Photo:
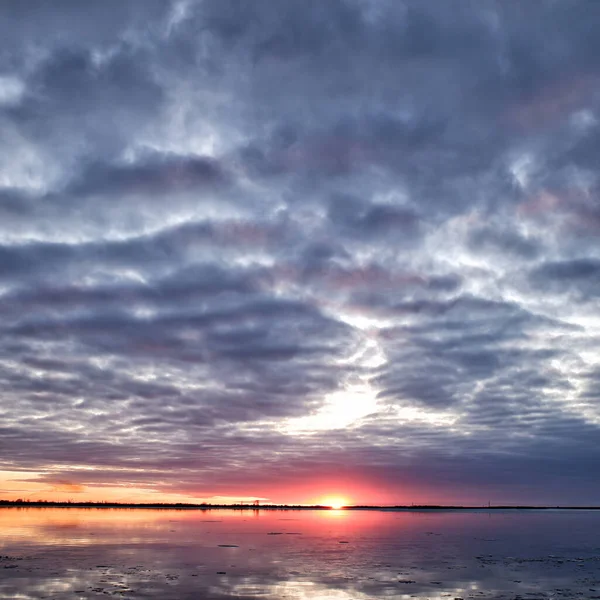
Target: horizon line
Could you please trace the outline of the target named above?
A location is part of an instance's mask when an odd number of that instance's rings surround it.
[[[476,510],[521,509],[540,510],[546,509],[600,510],[600,505],[518,504],[491,504],[483,505],[475,504],[471,505],[417,504],[352,504],[336,507],[324,504],[265,503],[261,504],[252,502],[222,503],[151,502],[145,503],[106,501],[79,501],[29,500],[25,499],[9,500],[0,499],[0,507],[23,506],[34,506],[64,508],[75,507],[104,508],[132,508],[195,509],[199,510],[222,509],[250,510],[271,509],[354,510]]]

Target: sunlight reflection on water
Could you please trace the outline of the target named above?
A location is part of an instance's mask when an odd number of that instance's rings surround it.
[[[349,600],[379,598],[455,599],[532,597],[539,598],[600,598],[600,513],[579,511],[453,512],[321,511],[192,511],[188,510],[0,508],[0,598],[98,598],[102,597],[179,599],[214,598],[272,598]]]

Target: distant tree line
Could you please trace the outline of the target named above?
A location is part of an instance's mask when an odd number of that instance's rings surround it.
[[[243,503],[227,504],[197,503],[132,503],[105,501],[74,501],[30,500],[26,499],[6,500],[0,499],[0,506],[19,506],[34,507],[38,506],[47,507],[65,507],[132,508],[169,508],[192,509],[221,509],[221,508],[246,510],[269,509],[287,509],[291,508],[298,509],[332,509],[328,506],[316,505],[274,504],[264,504],[260,505]]]
[[[321,505],[286,504],[251,504],[245,503],[223,504],[199,503],[132,503],[101,501],[74,501],[30,500],[26,499],[8,500],[0,500],[0,507],[52,507],[97,508],[136,508],[159,509],[191,509],[202,510],[223,509],[246,510],[335,510],[331,506]],[[600,510],[600,506],[587,505],[567,506],[497,505],[488,506],[436,505],[413,505],[358,505],[344,506],[342,510],[427,511],[464,511],[535,510],[565,509],[574,510]]]

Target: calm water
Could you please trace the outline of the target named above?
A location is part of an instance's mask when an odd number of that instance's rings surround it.
[[[0,598],[86,598],[227,599],[231,598],[360,600],[373,598],[472,599],[600,598],[600,512],[553,511],[541,512],[446,512],[244,511],[191,511],[119,509],[31,509],[1,508],[0,513]]]

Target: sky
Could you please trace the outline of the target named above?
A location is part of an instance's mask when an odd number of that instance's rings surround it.
[[[0,5],[0,406],[0,497],[5,498],[189,502],[250,500],[309,503],[332,497],[355,503],[600,503],[600,179],[600,3],[581,0],[326,0],[106,0],[102,2],[15,0]]]

